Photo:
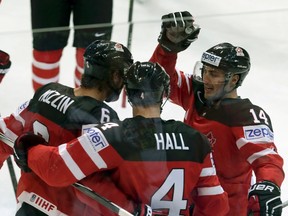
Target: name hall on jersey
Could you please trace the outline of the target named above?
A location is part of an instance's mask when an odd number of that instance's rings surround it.
[[[185,146],[185,144],[181,133],[178,134],[172,133],[173,134],[165,133],[165,135],[162,133],[156,134],[156,133],[154,134],[157,144],[157,150],[189,150],[189,147]]]

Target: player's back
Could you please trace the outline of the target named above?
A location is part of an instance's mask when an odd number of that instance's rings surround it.
[[[106,138],[108,143],[113,146],[124,160],[112,174],[112,179],[118,183],[119,187],[133,198],[137,202],[150,204],[154,209],[170,209],[169,215],[178,215],[183,214],[188,215],[187,207],[191,204],[192,198],[192,191],[197,187],[201,187],[199,179],[203,168],[205,158],[210,157],[210,147],[206,138],[198,132],[185,124],[181,122],[172,120],[164,121],[159,118],[150,118],[148,119],[138,116],[134,118],[127,119],[119,123],[120,127],[108,127],[102,131]],[[206,182],[208,187],[210,179]],[[92,183],[87,186],[93,187]]]
[[[118,119],[116,112],[104,103],[87,96],[75,96],[72,88],[56,83],[51,83],[41,88],[36,92],[26,108],[20,113],[20,117],[25,121],[23,131],[17,131],[16,128],[11,129],[19,135],[25,132],[33,132],[43,137],[47,143],[64,143],[79,136],[87,128],[91,127],[91,124],[97,124],[109,121],[113,119]],[[20,179],[17,191],[19,201],[28,203],[47,213],[56,212],[58,209],[60,212],[71,213],[68,215],[81,215],[83,208],[82,204],[75,198],[73,187],[57,188],[49,186],[32,172],[29,173],[22,173]]]

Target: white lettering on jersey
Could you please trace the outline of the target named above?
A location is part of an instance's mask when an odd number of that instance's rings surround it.
[[[185,144],[181,133],[178,134],[172,133],[173,134],[165,133],[165,135],[162,133],[156,134],[156,133],[154,134],[157,144],[157,150],[189,150],[189,147],[185,146]],[[178,140],[177,138],[178,136]]]
[[[246,140],[256,142],[273,142],[274,138],[274,134],[273,133],[267,125],[256,125],[252,126],[247,126],[243,127],[244,132],[244,136]]]
[[[65,95],[62,95],[58,92],[54,90],[48,90],[40,96],[38,100],[48,104],[51,106],[64,114],[65,114],[69,106],[73,103],[74,103],[74,100],[69,97]]]
[[[50,202],[44,198],[33,192],[28,193],[30,192],[23,191],[17,198],[19,202],[20,205],[25,202],[46,214],[46,215],[53,216],[68,216],[62,212],[61,213],[58,209],[57,211],[57,206]]]

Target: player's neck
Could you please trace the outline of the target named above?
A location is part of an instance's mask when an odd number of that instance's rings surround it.
[[[96,90],[98,89],[92,88],[94,89],[90,89],[79,87],[78,88],[74,88],[74,92],[75,96],[88,96],[100,101],[104,101],[106,99],[106,95],[102,92]]]
[[[160,108],[157,104],[157,106],[141,107],[143,106],[133,106],[133,116],[138,116],[138,115],[142,116],[146,118],[160,118]]]

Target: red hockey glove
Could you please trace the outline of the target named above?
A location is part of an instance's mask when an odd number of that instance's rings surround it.
[[[8,71],[11,65],[10,56],[5,52],[1,50],[0,51],[0,84],[2,80],[5,75]]]
[[[262,181],[264,182],[259,182],[251,186],[251,187],[249,191],[249,195],[248,212],[249,215],[258,216],[267,216],[265,215],[274,216],[281,216],[282,210],[281,204],[282,204],[280,197],[280,188],[276,185],[273,183],[269,181]]]
[[[198,37],[200,30],[199,26],[193,24],[194,20],[193,16],[187,11],[180,12],[170,13],[166,15],[162,16],[162,22],[161,31],[158,40],[159,43],[164,50],[168,52],[177,53],[182,51],[188,48],[192,42],[199,38]]]
[[[168,214],[161,211],[155,210],[151,210],[153,209],[149,206],[145,204],[140,204],[136,209],[133,214],[135,216],[167,216]]]
[[[44,144],[45,142],[45,140],[40,136],[30,133],[26,133],[21,135],[15,140],[14,145],[14,156],[16,164],[20,167],[19,168],[25,172],[31,172],[30,168],[28,166],[28,149],[32,147],[39,144]]]

